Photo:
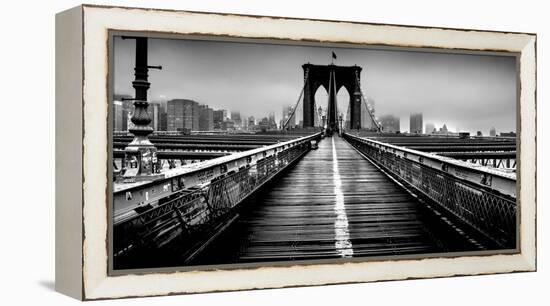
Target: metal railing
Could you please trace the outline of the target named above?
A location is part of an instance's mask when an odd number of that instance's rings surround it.
[[[516,195],[516,173],[505,173],[485,167],[431,154],[392,145],[344,133],[343,137],[355,148],[380,167],[453,214],[461,220],[476,229],[501,247],[514,248],[516,244],[516,216],[517,212]]]
[[[227,156],[200,163],[182,170],[180,174],[169,173],[167,178],[148,183],[134,185],[127,188],[118,188],[114,194],[113,252],[115,258],[144,249],[155,249],[167,244],[177,237],[188,237],[189,244],[202,232],[210,230],[227,218],[234,207],[282,170],[311,149],[311,141],[320,137],[320,133],[285,142]],[[125,201],[129,192],[140,194],[154,190],[168,189],[168,193],[160,193],[156,198],[152,195],[145,197],[150,200],[137,206],[126,207],[120,203]]]

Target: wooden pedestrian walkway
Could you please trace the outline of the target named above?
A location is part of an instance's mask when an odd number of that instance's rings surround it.
[[[441,248],[426,225],[420,203],[404,189],[389,178],[351,147],[345,140],[335,136],[320,141],[318,150],[311,151],[294,166],[246,203],[246,210],[222,236],[198,258],[196,264],[214,264],[267,261],[318,259],[441,252]]]

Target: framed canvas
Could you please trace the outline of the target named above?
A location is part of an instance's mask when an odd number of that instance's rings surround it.
[[[319,20],[84,5],[56,15],[56,290],[83,300],[423,278],[536,271],[536,34]]]

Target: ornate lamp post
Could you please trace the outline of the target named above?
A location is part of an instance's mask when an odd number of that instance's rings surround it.
[[[158,149],[148,140],[148,135],[153,132],[153,128],[148,125],[152,122],[148,112],[147,90],[151,87],[148,78],[148,71],[150,68],[157,69],[162,69],[162,66],[148,66],[148,41],[146,37],[123,37],[123,39],[134,39],[136,42],[135,73],[135,79],[132,83],[135,93],[135,97],[127,100],[133,100],[134,112],[131,118],[133,125],[128,130],[135,136],[131,143],[125,148],[125,153],[123,177],[124,181],[131,182],[142,180],[150,180],[162,176],[158,174],[160,169],[156,154]]]

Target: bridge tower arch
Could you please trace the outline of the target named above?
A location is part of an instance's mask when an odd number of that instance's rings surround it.
[[[349,104],[350,110],[350,129],[361,129],[361,102],[360,75],[362,68],[356,65],[352,66],[338,66],[333,64],[327,65],[316,65],[309,63],[302,65],[304,72],[305,84],[303,96],[303,127],[314,127],[315,119],[315,94],[318,88],[322,86],[326,89],[329,96],[327,119],[326,125],[330,132],[339,130],[338,113],[347,111],[338,108],[336,98],[336,94],[342,86],[347,90],[350,98]]]

